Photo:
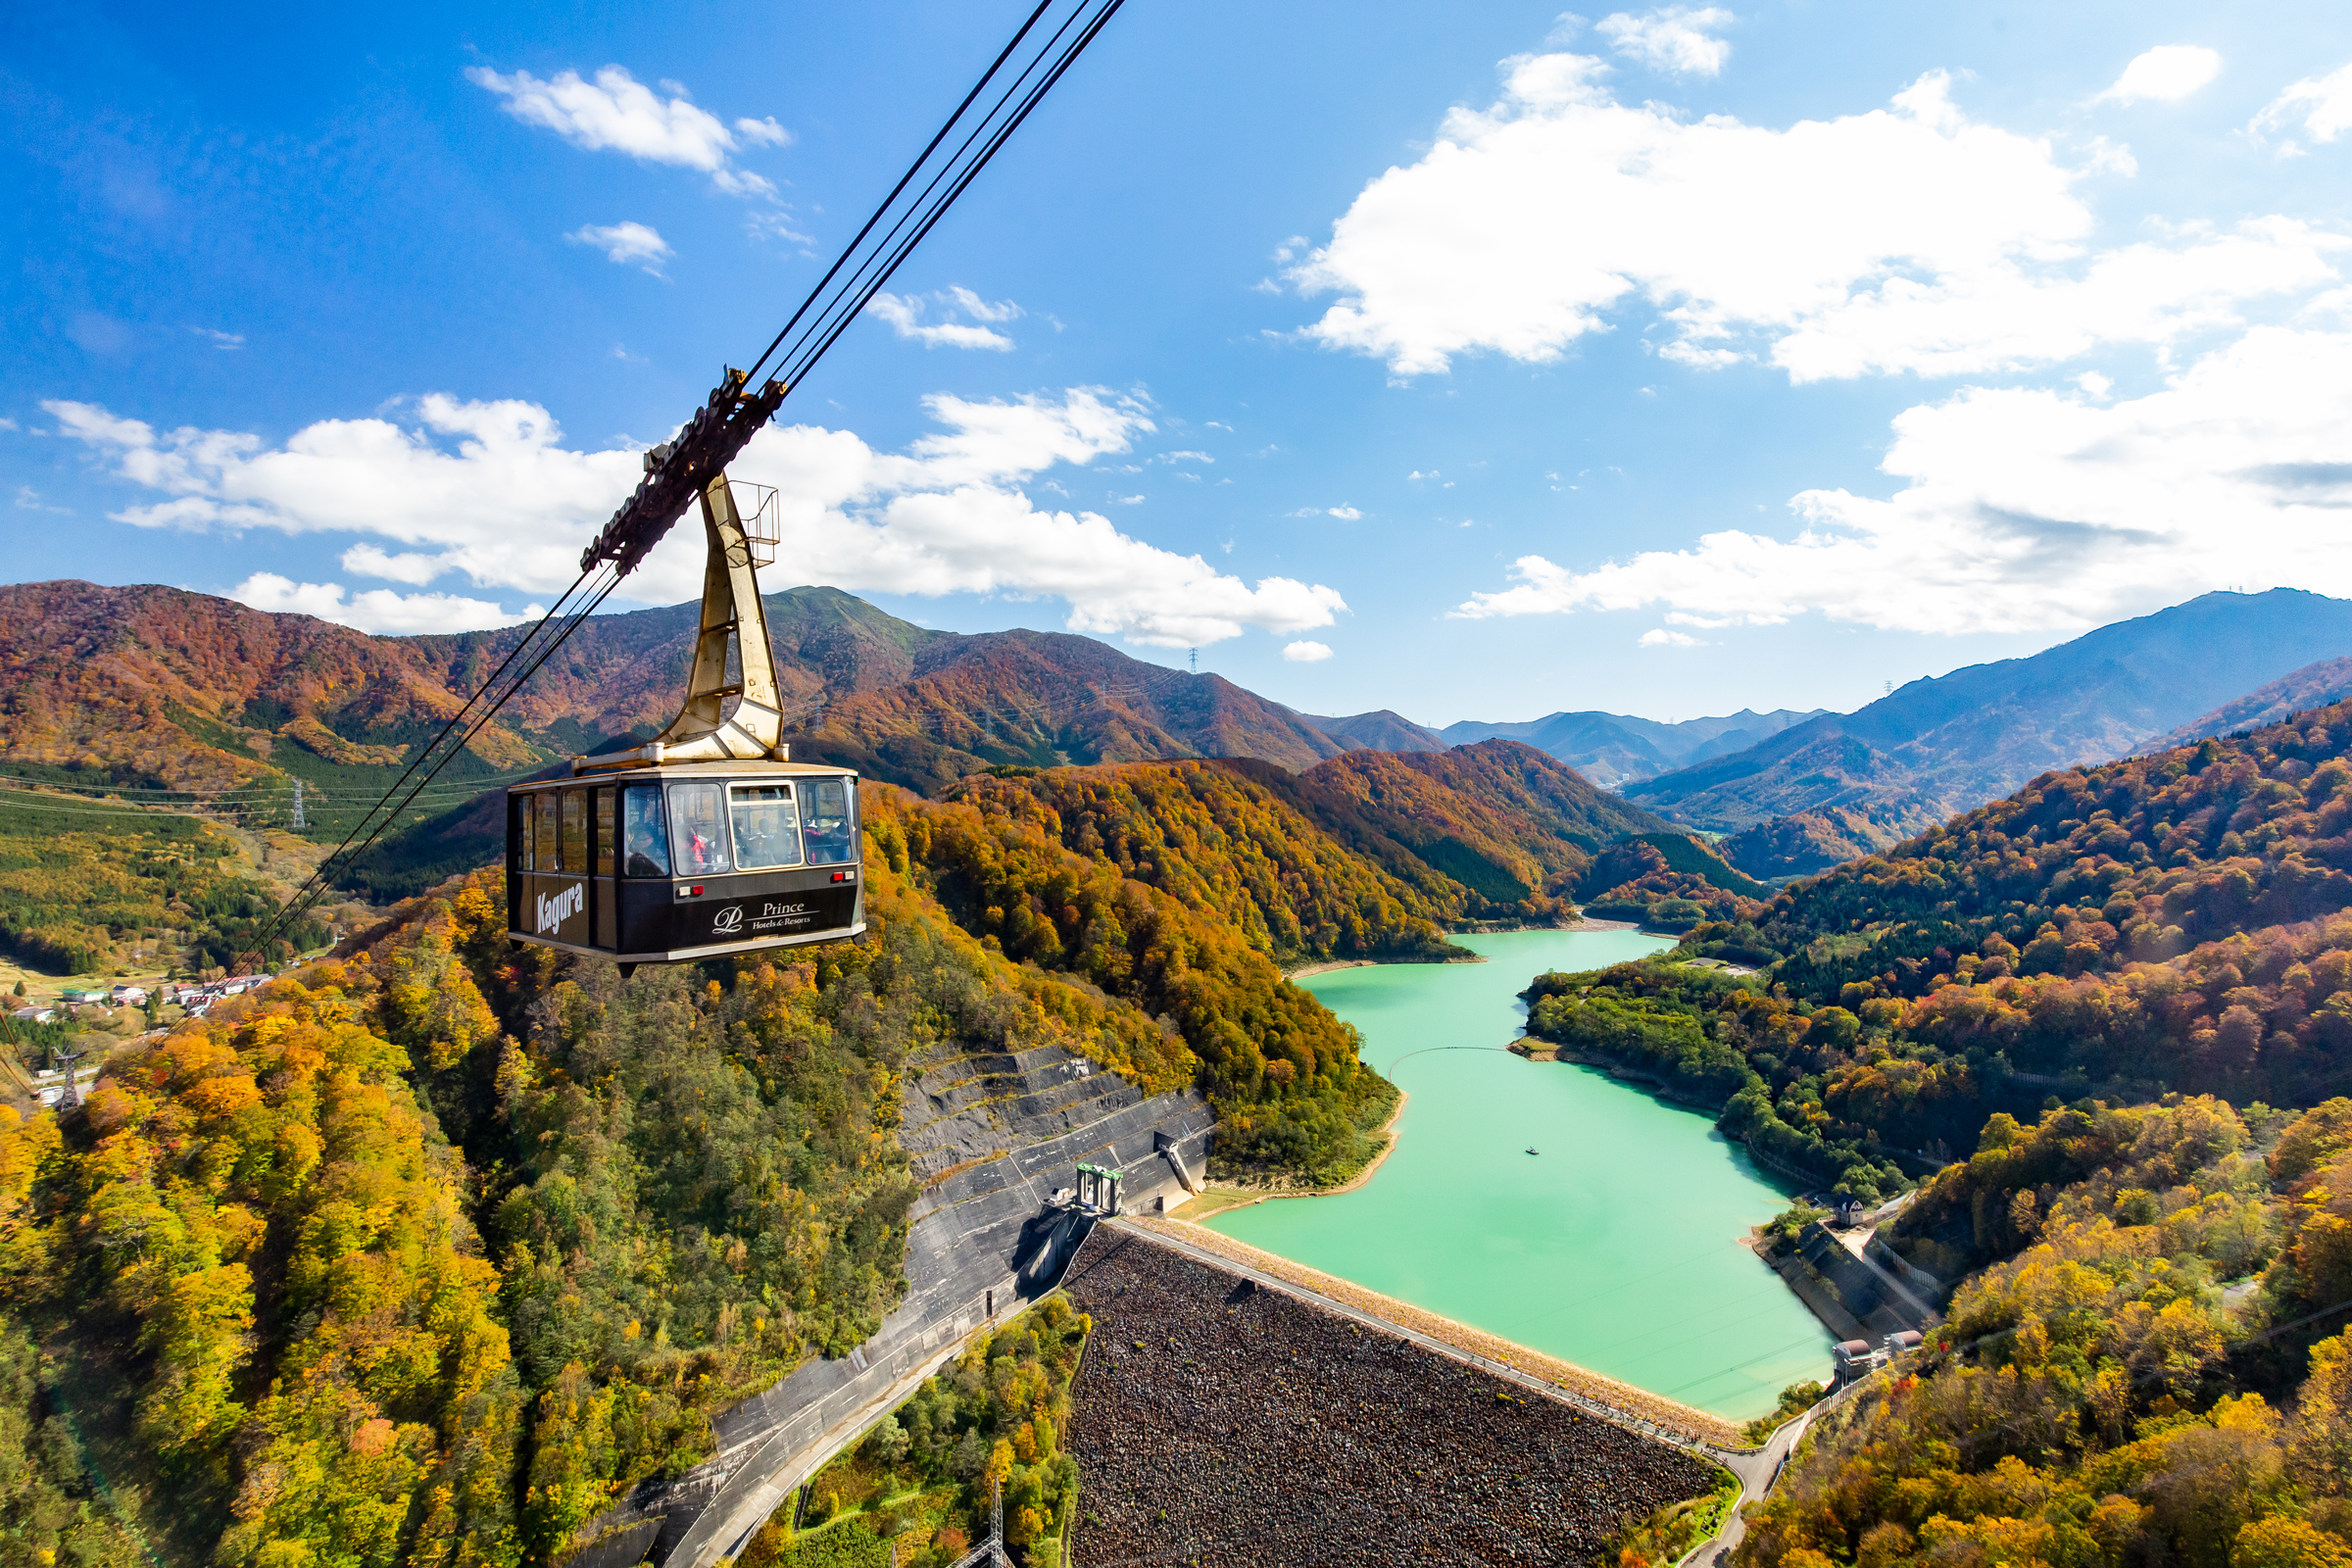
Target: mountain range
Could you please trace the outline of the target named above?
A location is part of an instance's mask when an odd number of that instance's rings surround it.
[[[1594,710],[1564,710],[1523,722],[1463,721],[1433,730],[1387,709],[1343,717],[1300,713],[1222,679],[1137,661],[1090,637],[1022,630],[966,635],[918,627],[835,589],[804,586],[765,597],[789,730],[800,755],[837,760],[930,796],[989,769],[1214,758],[1251,760],[1299,776],[1342,755],[1443,758],[1495,740],[1534,750],[1621,794],[1627,809],[1593,840],[1679,828],[1723,834],[1722,853],[1741,874],[1766,879],[1808,873],[1889,845],[2050,770],[2260,724],[2352,692],[2352,604],[2295,590],[2215,595],[2097,630],[2046,652],[1913,682],[1852,713],[1754,710],[1671,723]],[[72,581],[0,586],[0,763],[23,776],[231,795],[251,820],[289,820],[298,779],[314,832],[345,827],[524,635],[520,627],[446,636],[392,638],[164,587],[107,588]],[[391,847],[423,864],[473,852],[482,827],[448,814],[487,785],[654,732],[673,711],[695,630],[694,605],[591,618],[416,806],[403,833],[439,814],[438,842]],[[1523,861],[1494,888],[1555,886],[1561,867]],[[1427,775],[1396,775],[1381,786],[1408,799]]]
[[[1688,825],[1735,833],[1733,861],[1754,876],[1810,870],[1896,841],[2010,792],[2042,772],[2121,757],[2198,716],[2352,648],[2352,604],[2300,590],[2276,589],[2260,594],[2213,593],[2149,615],[2109,625],[2033,657],[1975,665],[1908,684],[1852,713],[1820,715],[1788,727],[1756,746],[1631,784],[1626,797]],[[1811,840],[1813,853],[1793,853],[1798,839]],[[1791,828],[1774,822],[1797,816],[1812,818]]]
[[[1462,745],[1493,738],[1516,739],[1568,762],[1595,783],[1614,790],[1672,770],[1747,749],[1826,711],[1780,710],[1764,714],[1745,709],[1733,714],[1668,722],[1594,710],[1557,711],[1535,720],[1519,722],[1459,721],[1434,733],[1446,745]]]
[[[260,612],[211,596],[153,586],[115,588],[69,581],[0,586],[0,760],[26,767],[74,769],[112,782],[217,791],[268,776],[304,776],[322,788],[359,786],[336,770],[377,771],[399,765],[522,638],[521,627],[448,636],[378,637],[307,616]],[[925,790],[996,764],[1040,765],[1205,755],[1256,757],[1296,771],[1348,749],[1295,712],[1212,674],[1195,675],[1131,659],[1089,637],[1019,630],[967,636],[916,627],[833,588],[801,588],[764,596],[786,712],[796,740],[890,780]],[[523,770],[589,750],[612,737],[650,735],[674,713],[689,658],[698,608],[687,605],[590,618],[472,744],[457,775]]]

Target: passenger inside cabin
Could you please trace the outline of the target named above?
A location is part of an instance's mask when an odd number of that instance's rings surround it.
[[[671,784],[668,791],[671,836],[677,852],[676,873],[682,875],[717,874],[732,870],[720,785],[706,783]]]
[[[658,785],[630,786],[624,793],[623,823],[624,869],[630,877],[665,877],[670,874],[666,835],[662,819],[662,791]]]
[[[811,864],[845,863],[856,858],[847,782],[843,780],[816,780],[802,786],[804,813],[803,829],[807,861]]]

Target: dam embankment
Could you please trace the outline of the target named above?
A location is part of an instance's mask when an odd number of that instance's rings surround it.
[[[1068,1443],[1085,1478],[1084,1514],[1071,1544],[1073,1560],[1094,1563],[1185,1561],[1210,1568],[1253,1568],[1268,1563],[1369,1565],[1410,1560],[1546,1563],[1592,1561],[1625,1519],[1707,1492],[1717,1472],[1709,1461],[1404,1338],[1173,1250],[1121,1224],[1099,1228],[1078,1254],[1063,1287],[1095,1326],[1075,1386]]]

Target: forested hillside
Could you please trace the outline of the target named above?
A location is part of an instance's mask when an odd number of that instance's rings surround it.
[[[1918,1196],[1878,1235],[1914,1265],[1959,1287],[1926,1349],[1823,1417],[1751,1525],[1737,1561],[1754,1567],[2341,1568],[2352,1561],[2352,702],[2230,739],[2036,778],[2017,795],[1786,891],[1750,919],[1701,924],[1675,955],[1760,967],[1752,976],[1657,961],[1537,980],[1530,1031],[1573,1054],[1645,1069],[1671,1089],[1724,1106],[1724,1124],[1773,1162],[1868,1199],[1924,1176]]]
[[[1968,1150],[1995,1110],[2032,1118],[2048,1100],[2149,1101],[2171,1091],[2220,1094],[2240,1104],[2311,1105],[2352,1086],[2352,704],[2341,703],[2239,738],[2044,776],[2015,796],[1789,889],[1749,918],[1697,925],[1680,952],[1766,968],[1743,992],[1788,999],[1790,1010],[1767,1040],[1732,1023],[1748,1003],[1722,1002],[1720,983],[1674,964],[1636,966],[1550,989],[1590,991],[1591,1023],[1563,1003],[1551,1030],[1597,1029],[1605,998],[1617,1048],[1663,1061],[1690,1056],[1691,1030],[1752,1066],[1783,1118],[1845,1152],[1823,1175],[1901,1156],[1929,1169],[1942,1149]]]
[[[1546,917],[1566,912],[1592,856],[1625,835],[1671,828],[1664,820],[1592,786],[1573,769],[1520,742],[1494,740],[1436,753],[1350,752],[1300,774],[1288,788],[1302,810],[1341,843],[1377,855],[1395,847],[1464,887],[1477,898],[1467,911],[1480,918]]]
[[[2341,1331],[2352,1293],[2342,1241],[2352,1102],[2333,1101],[2298,1119],[2257,1114],[2249,1121],[2215,1098],[2175,1099],[2135,1109],[2055,1108],[2034,1126],[1996,1117],[1974,1157],[1940,1175],[1914,1208],[1959,1220],[1987,1265],[1961,1289],[1925,1353],[1822,1419],[1756,1516],[1735,1561],[1763,1568],[1969,1563],[2227,1568],[2336,1568],[2352,1556],[2352,1336]]]
[[[1592,885],[1594,857],[1621,834],[1662,824],[1594,789],[1555,760],[1517,743],[1497,742],[1434,756],[1352,752],[1298,774],[1237,760],[1044,770],[1010,769],[963,781],[945,795],[993,816],[1032,824],[1065,848],[1168,893],[1201,916],[1238,927],[1250,945],[1282,960],[1448,956],[1437,927],[1458,921],[1546,919],[1569,912],[1580,880]],[[1748,884],[1684,835],[1668,832],[1657,840],[1694,867],[1704,858],[1725,881]]]
[[[1425,867],[1410,882],[1328,837],[1273,788],[1209,761],[1046,771],[967,779],[947,793],[947,800],[973,807],[986,817],[1033,827],[1067,850],[1167,893],[1198,915],[1236,926],[1250,946],[1282,961],[1335,958],[1445,956],[1461,954],[1440,936],[1439,924],[1460,916],[1468,891]]]
[[[2139,748],[2144,751],[2165,750],[2236,731],[2279,722],[2295,712],[2336,703],[2352,695],[2352,656],[2316,662],[2257,688]]]
[[[1233,1156],[1328,1170],[1361,1163],[1391,1092],[1355,1059],[1354,1035],[1231,930],[1022,826],[883,790],[867,802],[869,942],[725,964],[642,970],[624,985],[610,964],[506,945],[495,872],[455,882],[363,944],[113,1062],[84,1111],[0,1116],[0,1511],[14,1545],[122,1564],[146,1560],[139,1536],[183,1561],[506,1563],[545,1559],[626,1486],[708,1455],[710,1415],[812,1354],[840,1354],[864,1339],[904,1289],[905,1215],[916,1190],[896,1140],[901,1073],[933,1050],[1068,1048],[1155,1091],[1199,1080],[1225,1113]],[[932,891],[984,934],[967,934]]]
[[[89,973],[128,960],[132,952],[170,952],[189,971],[226,965],[255,941],[277,907],[276,895],[243,866],[227,832],[192,817],[76,803],[65,797],[11,791],[0,795],[0,946],[24,964],[59,973]],[[304,920],[268,957],[272,961],[326,940],[323,922]]]

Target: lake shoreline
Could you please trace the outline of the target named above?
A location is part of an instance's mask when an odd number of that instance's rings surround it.
[[[1442,936],[1514,934],[1524,932],[1607,933],[1631,932],[1665,940],[1681,940],[1673,933],[1646,931],[1637,922],[1580,918],[1547,925],[1494,923],[1491,925],[1474,923],[1468,928],[1442,932]],[[1491,961],[1485,955],[1463,957],[1434,957],[1400,956],[1346,958],[1317,960],[1282,970],[1284,978],[1293,981],[1352,968],[1419,964],[1440,965],[1485,963]]]
[[[1684,1298],[1648,1302],[1652,1290],[1635,1289],[1632,1294],[1592,1308],[1605,1321],[1612,1313],[1626,1320],[1603,1333],[1562,1334],[1553,1329],[1538,1329],[1531,1344],[1515,1332],[1508,1338],[1492,1328],[1473,1328],[1469,1319],[1527,1328],[1520,1316],[1544,1303],[1515,1301],[1525,1288],[1524,1271],[1493,1300],[1455,1289],[1429,1290],[1429,1281],[1416,1281],[1382,1261],[1398,1246],[1421,1246],[1410,1240],[1424,1230],[1361,1235],[1362,1219],[1348,1204],[1327,1210],[1266,1207],[1272,1199],[1358,1194],[1353,1203],[1371,1202],[1384,1216],[1392,1209],[1424,1229],[1432,1222],[1426,1211],[1414,1212],[1426,1200],[1427,1153],[1407,1158],[1413,1179],[1383,1200],[1389,1183],[1361,1192],[1403,1145],[1400,1135],[1406,1099],[1399,1080],[1399,1099],[1380,1127],[1387,1140],[1383,1151],[1346,1183],[1326,1188],[1250,1188],[1222,1182],[1166,1215],[1167,1222],[1191,1232],[1214,1234],[1235,1249],[1283,1259],[1286,1267],[1332,1281],[1331,1294],[1351,1290],[1398,1303],[1383,1313],[1404,1323],[1406,1311],[1448,1324],[1447,1341],[1471,1348],[1462,1336],[1479,1335],[1488,1354],[1502,1353],[1524,1365],[1540,1357],[1566,1369],[1554,1381],[1587,1376],[1642,1391],[1645,1397],[1690,1410],[1683,1400],[1703,1385],[1696,1397],[1724,1413],[1706,1412],[1712,1421],[1746,1417],[1786,1382],[1822,1375],[1801,1352],[1793,1359],[1783,1352],[1773,1363],[1770,1376],[1742,1338],[1758,1339],[1754,1332],[1734,1327],[1721,1341],[1721,1365],[1707,1357],[1715,1351],[1714,1327],[1697,1331],[1709,1345],[1681,1345],[1669,1349],[1662,1341],[1629,1356],[1603,1342],[1651,1331],[1654,1322],[1686,1309]],[[1532,975],[1552,968],[1600,967],[1623,956],[1620,948],[1673,943],[1673,936],[1641,931],[1633,922],[1578,922],[1571,926],[1525,928],[1520,932],[1448,933],[1469,936],[1489,964],[1501,963],[1503,969],[1459,970],[1432,964],[1419,974],[1402,964],[1349,958],[1312,966],[1315,974],[1365,967],[1374,974],[1341,977],[1329,983],[1341,996],[1443,999],[1436,1013],[1378,1012],[1379,1023],[1361,1020],[1371,1035],[1363,1054],[1368,1063],[1381,1064],[1400,1051],[1409,1057],[1431,1049],[1517,1054],[1523,1059],[1566,1059],[1592,1070],[1588,1074],[1537,1075],[1553,1084],[1578,1077],[1617,1086],[1612,1091],[1657,1107],[1647,1115],[1700,1113],[1715,1122],[1723,1108],[1720,1100],[1688,1098],[1643,1068],[1647,1063],[1619,1063],[1572,1047],[1563,1054],[1546,1042],[1525,1037],[1521,969]],[[1512,1161],[1507,1169],[1494,1167],[1494,1146],[1506,1143],[1513,1153],[1521,1142],[1553,1153],[1561,1123],[1521,1128],[1509,1107],[1523,1104],[1530,1096],[1548,1105],[1555,1094],[1535,1081],[1503,1083],[1479,1076],[1487,1095],[1500,1094],[1503,1098],[1463,1124],[1461,1096],[1448,1087],[1434,1103],[1425,1101],[1434,1081],[1450,1086],[1456,1079],[1449,1066],[1442,1080],[1416,1079],[1423,1115],[1414,1118],[1416,1152],[1431,1138],[1431,1151],[1453,1151],[1467,1125],[1472,1147],[1485,1152],[1469,1156],[1480,1173],[1463,1194],[1472,1202],[1486,1201],[1486,1194],[1525,1190],[1531,1178],[1541,1187],[1559,1180],[1550,1162]],[[1692,1279],[1689,1305],[1704,1311],[1748,1299],[1757,1255],[1744,1245],[1723,1249],[1734,1261],[1700,1265],[1707,1273]],[[1776,1277],[1767,1292],[1785,1303],[1761,1300],[1734,1309],[1732,1323],[1756,1317],[1777,1324],[1782,1315],[1792,1312],[1795,1321],[1772,1332],[1808,1341],[1827,1329],[1800,1294]],[[1746,1231],[1786,1202],[1778,1176],[1738,1157],[1732,1162],[1745,1171],[1743,1183],[1770,1188],[1744,1208],[1729,1235]],[[1457,1282],[1482,1265],[1475,1256],[1458,1258],[1447,1255],[1463,1234],[1459,1225],[1441,1214],[1423,1240]],[[1495,1215],[1491,1233],[1499,1247],[1512,1248],[1522,1220]],[[1580,1348],[1600,1348],[1611,1371],[1599,1372],[1570,1357]],[[1557,1223],[1547,1214],[1525,1233],[1531,1238],[1557,1235]],[[1596,1263],[1604,1275],[1639,1272],[1614,1251],[1619,1263]],[[1610,1199],[1619,1213],[1653,1197],[1635,1198],[1621,1194]],[[1340,1001],[1336,1011],[1358,1022],[1354,1006]],[[1565,1090],[1558,1091],[1580,1104],[1591,1092]],[[1338,1238],[1337,1245],[1318,1245],[1308,1237]],[[1563,1276],[1562,1290],[1581,1276]],[[1712,1190],[1706,1182],[1697,1182],[1692,1191]],[[1768,1351],[1773,1349],[1768,1336],[1758,1342]],[[1572,1207],[1562,1213],[1582,1224]],[[1710,1325],[1726,1322],[1719,1310]],[[1472,1044],[1483,1033],[1491,1044]],[[1572,1168],[1578,1156],[1572,1150],[1567,1156]],[[1456,1157],[1448,1152],[1433,1155],[1443,1160]],[[1675,1388],[1676,1396],[1650,1392]],[[1637,1118],[1624,1125],[1650,1125]],[[1357,1256],[1348,1248],[1371,1250]],[[1466,1071],[1472,1058],[1459,1058]],[[1505,1027],[1488,1034],[1495,1022]]]
[[[1397,1147],[1396,1128],[1410,1096],[1398,1088],[1396,1102],[1375,1135],[1386,1140],[1379,1152],[1353,1176],[1342,1184],[1326,1187],[1283,1189],[1256,1189],[1241,1183],[1208,1181],[1200,1197],[1218,1193],[1250,1193],[1246,1200],[1223,1203],[1200,1211],[1201,1216],[1231,1212],[1275,1200],[1332,1197],[1353,1192],[1367,1184]],[[1195,1217],[1183,1214],[1193,1203],[1180,1204],[1174,1214],[1193,1224]]]

